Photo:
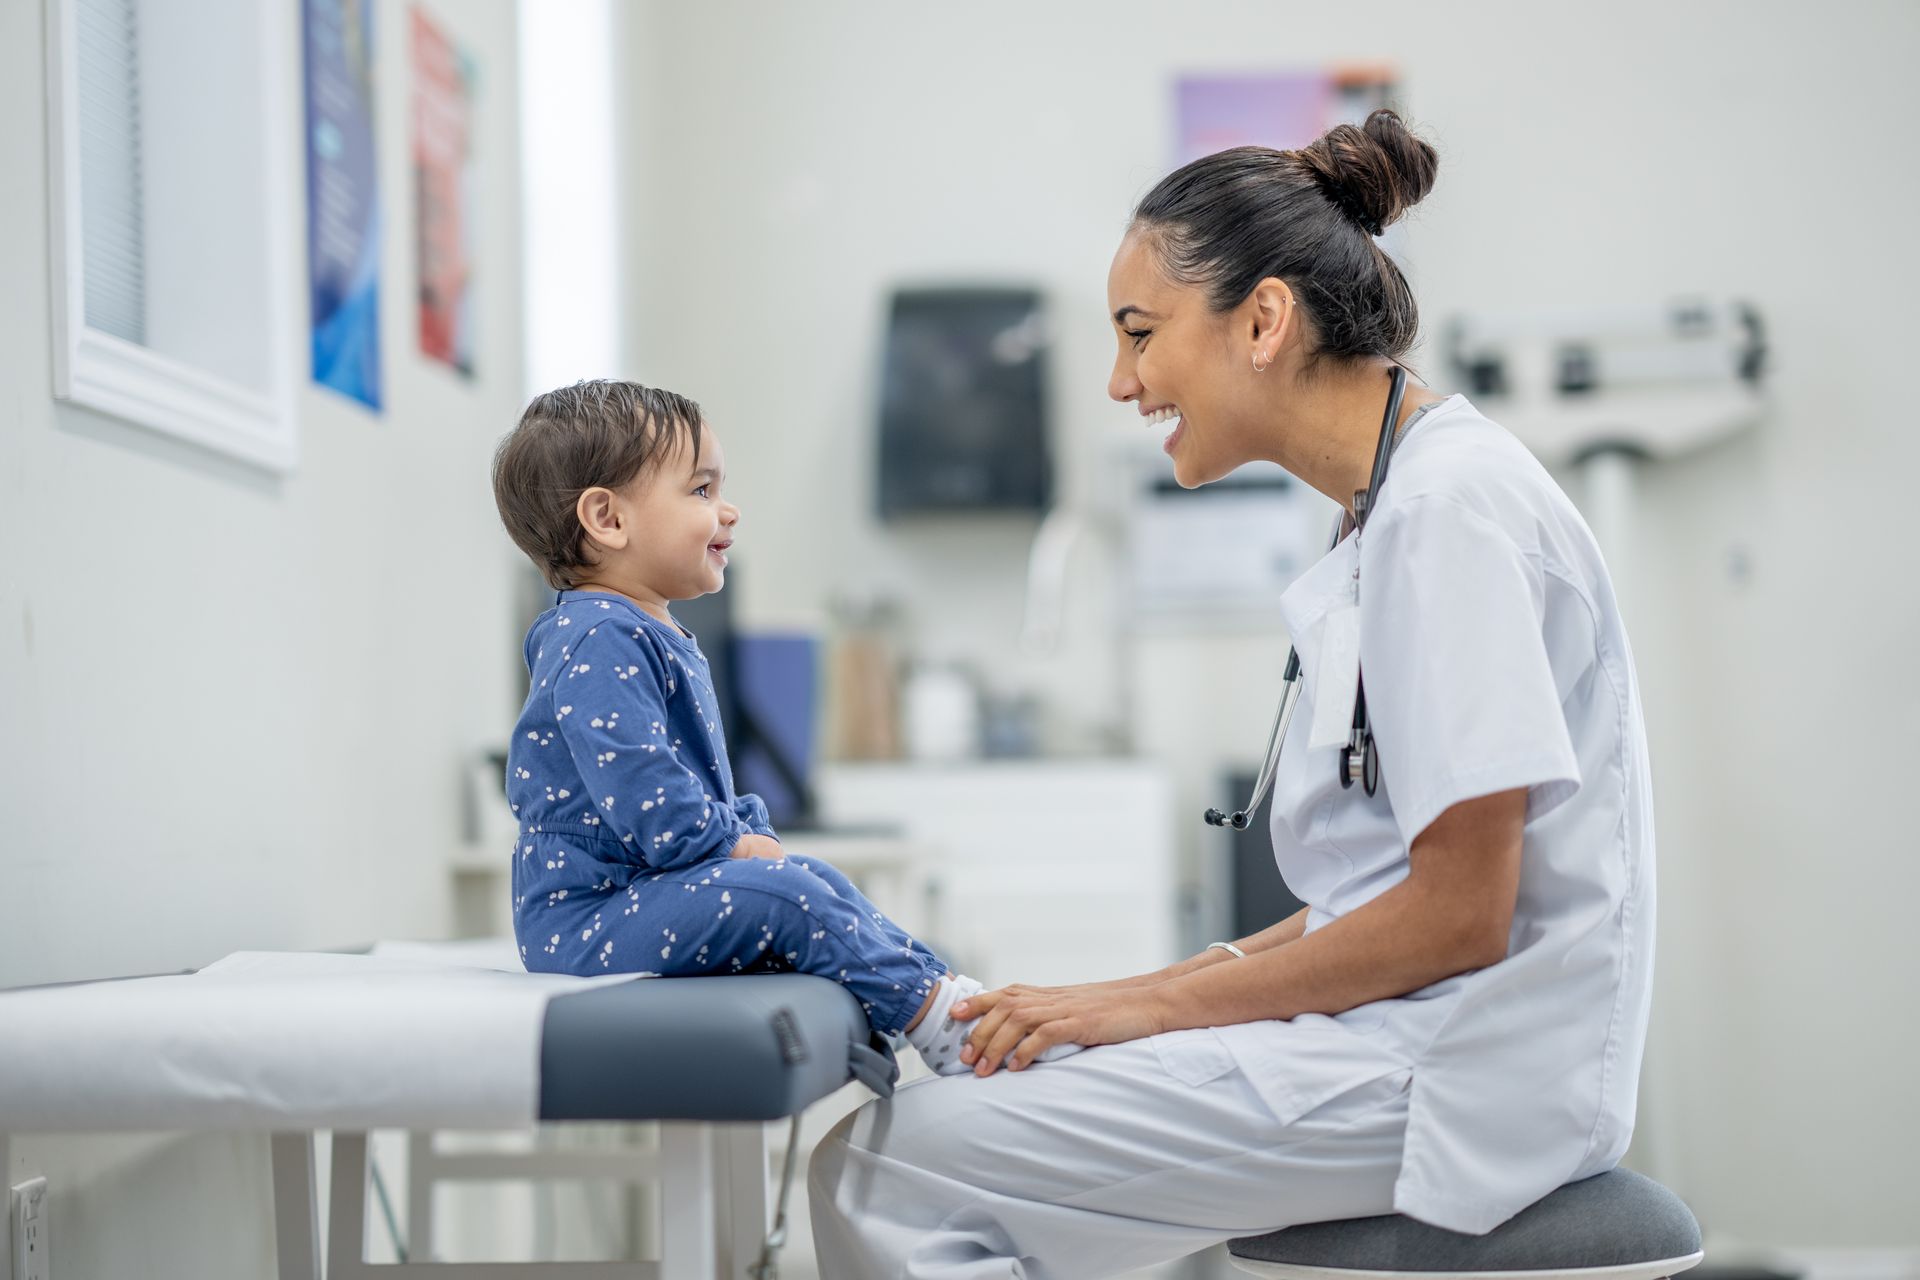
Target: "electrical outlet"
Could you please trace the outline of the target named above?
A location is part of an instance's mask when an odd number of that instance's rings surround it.
[[[13,1280],[49,1280],[50,1273],[48,1240],[49,1230],[47,1183],[45,1177],[38,1177],[11,1187],[9,1222],[11,1228]]]

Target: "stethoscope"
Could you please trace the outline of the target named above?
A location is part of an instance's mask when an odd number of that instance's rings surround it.
[[[1301,668],[1297,648],[1291,645],[1283,677],[1283,691],[1252,796],[1245,809],[1228,814],[1210,807],[1203,817],[1208,824],[1243,830],[1268,796],[1276,776],[1280,754],[1299,696]],[[1400,438],[1396,426],[1406,381],[1406,371],[1397,365],[1392,369],[1389,395],[1367,489],[1354,493],[1351,518],[1344,512],[1336,519],[1328,550],[1332,551],[1350,529],[1363,531],[1372,501],[1386,478],[1390,457]],[[1379,767],[1366,701],[1363,678],[1358,680],[1350,736],[1338,759],[1338,776],[1342,789],[1349,789],[1358,781],[1369,798],[1377,792]]]

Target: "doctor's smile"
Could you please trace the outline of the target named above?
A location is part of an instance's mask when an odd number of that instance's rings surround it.
[[[1151,425],[1161,426],[1172,422],[1172,427],[1164,436],[1162,445],[1163,451],[1170,455],[1174,452],[1184,427],[1184,419],[1176,406],[1169,405],[1151,409],[1143,405],[1139,411]]]

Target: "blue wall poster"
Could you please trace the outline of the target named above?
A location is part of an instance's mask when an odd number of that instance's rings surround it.
[[[307,170],[308,255],[313,380],[379,410],[382,397],[379,315],[381,218],[374,125],[374,0],[302,0]]]

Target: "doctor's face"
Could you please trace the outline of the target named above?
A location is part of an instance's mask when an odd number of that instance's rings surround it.
[[[1108,303],[1118,348],[1108,390],[1113,400],[1135,404],[1150,430],[1164,431],[1163,449],[1172,457],[1176,481],[1189,489],[1221,478],[1256,455],[1246,449],[1240,424],[1249,416],[1245,390],[1236,386],[1235,374],[1245,373],[1230,337],[1236,313],[1213,313],[1202,291],[1167,279],[1149,239],[1135,229],[1121,243],[1110,270]]]

